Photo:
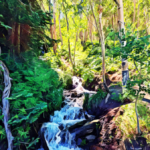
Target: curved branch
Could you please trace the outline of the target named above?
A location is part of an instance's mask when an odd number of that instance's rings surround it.
[[[8,143],[8,149],[6,150],[13,150],[13,139],[14,139],[11,132],[10,128],[8,124],[9,114],[9,102],[7,98],[8,98],[10,94],[11,84],[11,78],[9,76],[9,72],[7,68],[3,62],[1,60],[0,62],[0,67],[2,68],[4,76],[4,82],[5,86],[2,97],[2,102],[3,106],[2,110],[4,117],[4,125],[7,137]]]

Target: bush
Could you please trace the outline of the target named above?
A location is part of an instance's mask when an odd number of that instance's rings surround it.
[[[25,62],[23,63],[14,63],[10,61],[6,63],[8,64],[6,65],[10,67],[9,70],[11,71],[10,76],[13,80],[12,81],[12,87],[11,94],[9,98],[10,104],[10,117],[9,124],[11,125],[12,129],[12,133],[15,138],[14,141],[16,147],[15,149],[17,150],[19,146],[20,148],[21,143],[25,143],[23,144],[26,148],[31,149],[35,149],[36,148],[32,147],[37,141],[38,143],[38,139],[32,139],[33,135],[32,137],[29,133],[31,132],[31,127],[35,125],[35,124],[39,124],[39,118],[42,114],[44,116],[49,113],[55,110],[60,108],[62,101],[62,92],[63,92],[61,84],[59,80],[58,74],[53,70],[46,64],[40,60],[39,60],[35,57],[31,58],[27,58],[29,57],[29,55],[24,57]],[[1,134],[1,138],[4,138],[3,134]],[[43,122],[40,122],[41,126]],[[2,132],[3,128],[2,129],[0,132]]]

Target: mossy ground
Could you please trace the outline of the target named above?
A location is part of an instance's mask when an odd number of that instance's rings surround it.
[[[121,131],[123,135],[123,140],[127,138],[131,138],[130,139],[135,137],[137,133],[137,123],[135,109],[135,103],[131,103],[126,105],[121,106],[121,107],[124,111],[123,115],[119,116],[116,118],[114,118],[114,120],[116,124],[119,128]],[[138,112],[139,116],[140,128],[142,132],[142,137],[145,137],[147,139],[147,143],[150,144],[150,109],[146,106],[149,104],[141,101],[139,101],[138,104]]]

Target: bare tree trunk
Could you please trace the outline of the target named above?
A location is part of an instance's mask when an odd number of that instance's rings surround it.
[[[106,83],[105,75],[106,71],[105,66],[105,44],[103,31],[102,22],[102,13],[103,9],[101,5],[100,4],[99,11],[99,22],[100,36],[101,45],[102,51],[102,69],[103,83],[105,88],[108,93],[109,91],[109,90]]]
[[[101,38],[99,29],[97,24],[96,17],[94,13],[93,6],[91,0],[90,0],[90,4],[93,15],[95,22],[96,28],[98,32],[99,38],[99,44],[100,42],[100,38]]]
[[[54,39],[56,40],[57,39],[56,30],[56,14],[55,16],[56,12],[56,0],[53,0],[53,12],[54,24],[53,29]],[[57,44],[55,42],[53,48],[55,54],[56,54],[57,46]]]
[[[144,13],[145,17],[145,21],[146,31],[147,36],[148,34],[148,27],[149,27],[147,19],[147,8],[145,8]]]
[[[60,17],[60,10],[59,13],[59,33],[61,41],[61,45],[63,45],[63,42],[61,30]]]
[[[138,135],[142,134],[141,133],[139,122],[139,118],[137,110],[137,103],[139,92],[140,91],[138,91],[135,104],[135,108],[137,121],[137,127]]]
[[[89,16],[89,22],[88,20],[89,24],[89,36],[92,44],[93,44],[93,40],[92,33],[93,29],[92,20],[92,16]]]
[[[137,12],[138,17],[137,24],[137,28],[138,28],[140,23],[139,22],[139,10],[140,4],[138,4],[138,14]]]
[[[82,29],[79,34],[79,38],[81,39],[81,43],[83,47],[84,45],[84,35]]]
[[[84,42],[86,42],[88,38],[88,32],[89,31],[85,30],[84,35]]]
[[[75,64],[76,66],[75,60],[76,48],[76,44],[78,37],[78,30],[76,33],[75,45],[74,48],[74,55],[73,62],[73,66],[74,72],[73,70],[73,75],[75,75]]]
[[[18,23],[18,41],[17,46],[18,44],[17,53],[19,57],[20,51],[20,23]],[[20,15],[19,18],[20,20]]]
[[[53,28],[51,18],[50,20],[50,29],[51,39],[53,39]],[[49,0],[49,13],[51,13],[51,0]],[[53,48],[54,53],[55,55],[55,52]]]
[[[11,36],[12,36],[11,43],[12,45],[10,49],[10,55],[13,59],[14,55],[14,51],[13,53],[14,46],[14,42],[15,34],[15,28],[16,24],[15,21],[12,25],[12,29]]]
[[[149,36],[150,33],[150,26],[148,24],[148,29],[147,30]],[[149,23],[149,14],[148,16],[147,20],[148,18],[147,22]]]
[[[124,19],[123,8],[123,1],[121,0],[114,0],[116,3],[118,7],[118,21],[119,31],[119,35],[121,38],[121,47],[125,47],[126,43],[126,41],[123,41],[122,38],[125,33]],[[122,58],[122,78],[123,86],[125,86],[127,82],[127,81],[129,78],[128,63],[126,59],[124,58]]]
[[[136,0],[132,0],[134,1],[134,9],[133,20],[133,24],[135,22],[136,10]]]
[[[71,53],[70,42],[70,38],[68,36],[68,44],[69,56],[71,64],[74,70],[73,60],[72,59]],[[69,25],[67,13],[63,2],[62,3],[63,7],[64,7],[66,19],[67,25],[67,31],[69,35]]]
[[[82,29],[79,34],[79,38],[81,39],[81,43],[84,48],[84,42],[85,44],[84,37],[84,33],[83,29]],[[83,15],[81,11],[80,17],[81,21],[83,19]],[[83,0],[81,0],[81,1],[82,1]]]
[[[114,29],[114,15],[112,15],[112,29]]]
[[[124,34],[125,34],[124,27],[124,22],[123,18],[124,20],[123,11],[123,4],[122,0],[119,0],[119,3],[116,2],[118,6],[119,18],[120,20],[118,22],[120,30],[120,37],[122,38],[123,34]],[[126,82],[129,77],[128,66],[128,64],[126,60],[124,59],[123,58],[122,65],[122,71],[123,85],[126,85]],[[135,104],[135,108],[137,120],[137,126],[138,134],[142,134],[141,133],[139,126],[139,119],[137,109],[137,102],[139,93],[138,91],[136,100]],[[123,46],[124,48],[125,44],[124,42],[126,41],[121,41],[122,48]],[[121,30],[123,30],[123,32],[122,34]]]
[[[7,98],[8,98],[10,94],[11,84],[11,78],[9,76],[9,72],[7,68],[3,62],[1,60],[0,63],[0,67],[2,68],[4,76],[4,80],[5,88],[3,92],[2,101],[3,107],[2,111],[4,116],[4,121],[3,121],[7,137],[8,143],[8,149],[6,150],[13,150],[13,139],[14,139],[11,132],[10,128],[8,124],[9,114],[9,102]]]

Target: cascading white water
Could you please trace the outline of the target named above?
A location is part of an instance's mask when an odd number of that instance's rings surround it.
[[[66,99],[65,101],[66,105],[59,111],[55,111],[54,114],[54,116],[50,116],[50,122],[48,123],[44,123],[41,129],[41,130],[44,134],[44,136],[47,146],[49,149],[50,150],[83,150],[77,146],[75,141],[74,139],[75,137],[69,133],[68,128],[73,125],[79,122],[86,120],[81,104],[81,102],[69,100],[70,99]],[[42,150],[42,147],[41,149],[38,150]]]

